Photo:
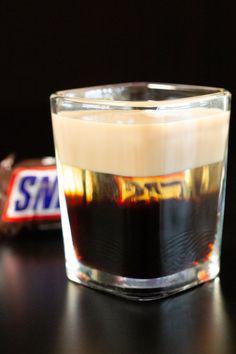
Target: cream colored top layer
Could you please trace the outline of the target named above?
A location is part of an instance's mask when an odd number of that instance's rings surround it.
[[[197,167],[221,161],[223,160],[227,141],[229,117],[229,113],[216,109],[199,108],[195,109],[161,111],[155,110],[122,110],[84,111],[62,112],[57,115],[53,114],[53,126],[56,151],[61,163],[99,172],[107,173],[125,176],[149,176],[162,175]]]

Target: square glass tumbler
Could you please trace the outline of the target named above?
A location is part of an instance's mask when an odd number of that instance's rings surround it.
[[[52,120],[58,173],[61,213],[67,276],[73,281],[133,300],[150,300],[164,297],[210,280],[218,275],[224,207],[229,118],[230,114],[230,93],[224,89],[185,85],[146,83],[126,83],[60,91],[51,96]]]

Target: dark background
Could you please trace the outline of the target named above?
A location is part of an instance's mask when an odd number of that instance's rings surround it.
[[[105,2],[93,1],[61,2],[51,1],[44,4],[32,1],[5,1],[1,1],[1,53],[0,57],[1,83],[1,125],[0,158],[4,158],[9,152],[16,152],[19,158],[41,156],[54,154],[51,127],[49,103],[49,95],[56,90],[100,84],[133,81],[149,81],[207,85],[227,88],[236,97],[235,69],[236,65],[236,35],[235,0],[229,1],[205,0],[205,2],[184,0],[178,1],[147,1]],[[225,226],[224,249],[230,248],[234,242],[234,230],[236,221],[235,154],[235,139],[236,135],[234,119],[236,100],[233,100],[231,125]]]

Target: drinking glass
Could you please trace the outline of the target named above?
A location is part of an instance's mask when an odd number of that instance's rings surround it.
[[[228,136],[231,94],[224,89],[207,87],[172,84],[148,83],[124,83],[60,91],[51,96],[52,120],[58,176],[62,227],[64,243],[67,275],[70,280],[82,284],[133,300],[149,300],[161,298],[192,287],[215,278],[218,274],[224,209]]]

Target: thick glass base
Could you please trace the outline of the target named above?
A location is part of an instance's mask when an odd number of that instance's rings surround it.
[[[219,274],[219,263],[210,261],[187,269],[177,273],[157,278],[145,279],[130,278],[114,275],[88,267],[79,263],[79,261],[77,267],[67,264],[66,269],[68,278],[73,281],[80,284],[115,295],[132,300],[141,301],[160,299],[188,289],[197,285],[213,279]]]

